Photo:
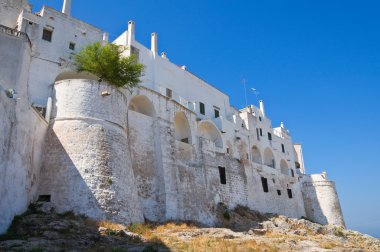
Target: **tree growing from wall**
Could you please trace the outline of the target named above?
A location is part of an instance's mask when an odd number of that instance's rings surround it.
[[[124,87],[130,90],[135,87],[140,83],[140,78],[143,74],[145,66],[139,63],[136,55],[126,56],[123,55],[127,48],[123,46],[107,43],[103,45],[99,42],[88,45],[75,56],[74,61],[74,65],[77,71],[85,71],[91,73],[108,82],[108,83],[117,87]]]

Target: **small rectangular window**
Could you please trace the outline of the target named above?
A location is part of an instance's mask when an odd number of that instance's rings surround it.
[[[280,197],[281,195],[281,190],[277,190],[277,193]]]
[[[216,118],[218,118],[220,116],[219,111],[220,110],[214,109],[215,117]]]
[[[292,194],[292,190],[291,189],[287,189],[288,196],[289,198],[293,198]]]
[[[260,140],[259,129],[257,128],[256,127],[257,139],[259,142]]]
[[[268,187],[268,185],[267,178],[261,177],[261,179],[264,193],[265,192],[269,192]]]
[[[271,133],[268,132],[268,140],[272,141],[270,140],[272,140],[272,136]]]
[[[228,154],[230,153],[230,149],[228,147],[226,150],[227,155]]]
[[[200,108],[200,114],[205,115],[205,104],[201,102],[199,102]]]
[[[249,159],[249,155],[250,154],[246,153],[246,159]]]
[[[262,132],[262,128],[260,128],[260,136],[263,136]]]
[[[43,30],[43,34],[42,39],[46,41],[51,42],[52,40],[52,36],[53,32],[52,30],[44,29]]]
[[[69,44],[69,49],[71,50],[75,50],[75,43],[71,42]]]
[[[285,153],[285,148],[283,143],[282,146],[282,152]]]
[[[180,140],[182,141],[181,142],[185,143],[189,143],[189,139],[188,138],[184,138]]]
[[[36,201],[41,202],[51,202],[51,195],[39,195],[38,200]]]
[[[172,98],[172,90],[167,88],[166,89],[166,96],[170,98]]]
[[[218,166],[219,170],[220,180],[221,184],[226,184],[226,176],[225,167]]]
[[[259,121],[262,121],[262,119],[260,115],[259,117]]]

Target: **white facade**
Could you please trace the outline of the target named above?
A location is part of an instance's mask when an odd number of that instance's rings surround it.
[[[32,103],[45,106],[48,100],[52,101],[52,110],[47,111],[49,124],[48,134],[45,139],[46,126],[33,122],[25,127],[41,132],[30,147],[42,162],[34,162],[33,169],[38,190],[25,192],[29,201],[41,198],[51,200],[60,212],[71,210],[98,219],[110,219],[128,223],[148,220],[161,221],[172,219],[197,221],[212,225],[215,221],[215,206],[221,202],[231,208],[241,204],[262,212],[270,212],[299,218],[303,216],[322,223],[344,224],[334,183],[325,178],[323,183],[331,185],[328,190],[313,180],[313,176],[306,175],[301,145],[293,144],[290,134],[284,125],[274,128],[266,115],[263,102],[257,107],[251,106],[238,110],[230,105],[228,96],[188,71],[170,62],[165,53],[158,55],[158,34],[151,33],[151,48],[147,48],[135,40],[135,23],[130,21],[127,30],[113,42],[119,45],[128,46],[127,56],[132,53],[138,55],[139,61],[147,67],[140,87],[131,93],[113,88],[104,83],[98,83],[96,78],[70,71],[72,55],[88,43],[107,40],[107,36],[100,30],[70,16],[71,8],[70,1],[66,1],[62,13],[45,6],[37,14],[31,13],[27,3],[14,5],[13,11],[5,12],[0,4],[0,23],[6,26],[13,23],[17,25],[17,30],[23,33],[0,31],[0,38],[7,43],[0,43],[0,54],[6,54],[17,62],[12,65],[1,63],[0,76],[12,80],[9,74],[20,76],[13,66],[28,68],[16,85],[2,84],[6,89],[11,88],[19,89],[27,101],[22,105],[27,111]],[[10,211],[6,221],[0,221],[1,231],[8,225],[11,218],[27,205],[24,199],[22,206]],[[20,45],[25,47],[25,56],[16,55],[12,43],[14,39],[21,40]],[[10,123],[13,116],[0,110],[6,122]],[[6,182],[1,182],[0,190],[13,191]],[[16,167],[20,172],[26,169],[25,163]],[[22,119],[29,118],[31,112],[23,112]],[[0,104],[7,108],[11,105],[0,99]],[[0,203],[0,212],[6,208]],[[6,126],[5,136],[11,128]],[[1,69],[9,69],[6,75]]]

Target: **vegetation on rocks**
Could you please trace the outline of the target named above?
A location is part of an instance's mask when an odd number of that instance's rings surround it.
[[[96,43],[87,45],[85,48],[75,55],[75,59],[74,64],[77,71],[85,71],[93,74],[106,81],[110,84],[119,87],[124,87],[130,90],[138,85],[139,83],[145,67],[143,64],[138,63],[136,55],[127,56],[123,55],[127,48],[123,46],[107,43],[103,45],[97,41]]]
[[[60,214],[55,213],[52,208],[45,205],[36,207],[34,204],[29,211],[15,219],[8,233],[0,237],[0,251],[108,251],[112,252],[133,251],[139,252],[162,251],[214,251],[218,252],[231,251],[365,251],[380,251],[380,240],[360,233],[333,226],[323,226],[303,219],[299,220],[270,214],[261,214],[244,207],[239,207],[229,211],[230,219],[226,220],[223,216],[226,210],[222,206],[216,211],[220,219],[217,227],[212,228],[189,222],[178,223],[170,222],[163,224],[150,223],[127,225],[105,221],[94,221],[83,216],[76,216],[71,212]]]

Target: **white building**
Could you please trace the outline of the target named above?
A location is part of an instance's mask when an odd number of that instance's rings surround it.
[[[140,87],[131,93],[99,82],[96,77],[73,72],[70,65],[72,55],[89,43],[108,40],[107,33],[70,16],[70,0],[65,0],[62,12],[44,6],[40,12],[34,14],[26,1],[0,0],[0,56],[3,60],[0,69],[1,100],[0,109],[2,132],[0,141],[3,151],[0,157],[0,211],[6,214],[0,218],[0,232],[4,231],[14,216],[24,211],[29,203],[37,200],[51,201],[60,212],[71,210],[98,219],[110,219],[128,223],[146,220],[161,221],[172,219],[197,221],[212,225],[215,221],[215,208],[219,202],[231,208],[241,205],[263,212],[276,213],[298,218],[305,217],[324,224],[345,225],[334,183],[327,178],[326,174],[306,175],[301,145],[293,144],[289,131],[282,125],[273,129],[261,100],[259,108],[251,106],[238,110],[230,105],[228,96],[188,71],[170,62],[165,53],[159,54],[157,33],[151,33],[151,49],[147,48],[135,40],[135,25],[133,21],[128,22],[128,29],[112,43],[129,47],[126,55],[135,54],[147,68]],[[8,98],[4,91],[11,89],[16,91],[18,99]],[[46,121],[37,114],[35,108],[46,112]],[[20,187],[13,187],[16,182]]]

